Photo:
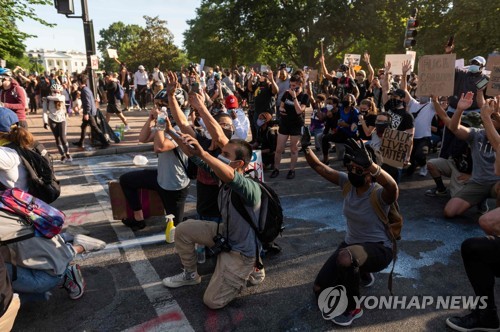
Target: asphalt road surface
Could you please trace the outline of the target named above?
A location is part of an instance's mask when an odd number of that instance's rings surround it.
[[[63,183],[62,196],[53,204],[66,213],[68,225],[79,225],[89,230],[91,235],[107,242],[107,247],[100,252],[78,258],[87,286],[84,296],[78,300],[70,300],[63,289],[54,289],[48,303],[26,303],[20,310],[13,331],[327,331],[340,329],[331,322],[323,319],[312,292],[312,284],[318,271],[345,236],[345,222],[342,215],[342,198],[339,188],[316,175],[300,157],[295,180],[285,180],[286,170],[278,178],[268,181],[280,194],[286,218],[286,230],[277,241],[283,248],[282,254],[264,258],[266,278],[262,285],[249,287],[234,301],[225,308],[214,312],[203,305],[202,297],[215,266],[214,259],[199,266],[202,284],[170,290],[162,286],[161,279],[181,272],[181,262],[174,252],[174,245],[164,241],[165,219],[158,217],[148,219],[146,228],[135,233],[112,218],[107,183],[127,171],[138,168],[132,164],[133,154],[123,154],[74,160],[73,165],[56,165],[57,174]],[[442,210],[447,198],[432,198],[424,196],[425,190],[433,186],[431,177],[422,178],[417,173],[411,177],[405,178],[401,185],[400,206],[405,219],[396,267],[393,290],[394,295],[410,297],[466,296],[473,295],[461,262],[460,245],[465,238],[483,235],[477,224],[478,215],[474,209],[468,212],[466,217],[453,220],[442,219]],[[436,309],[435,305],[419,309],[415,307],[408,309],[365,309],[363,316],[350,327],[359,331],[445,331],[445,317],[467,311]],[[388,296],[387,282],[389,269],[377,274],[374,287],[362,290],[362,295],[375,297]],[[195,216],[195,186],[193,182],[186,207],[186,217]],[[150,162],[147,167],[156,167],[156,155],[146,154]],[[340,162],[334,162],[332,167],[340,167]],[[285,154],[284,167],[288,160]]]

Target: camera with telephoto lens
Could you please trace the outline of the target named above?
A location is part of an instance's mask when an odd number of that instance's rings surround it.
[[[213,240],[215,244],[210,248],[209,249],[212,256],[218,255],[219,253],[223,252],[227,252],[231,251],[231,247],[228,242],[226,238],[220,234],[217,234],[213,239]]]

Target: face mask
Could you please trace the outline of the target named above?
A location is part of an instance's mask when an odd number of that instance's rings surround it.
[[[365,175],[357,175],[353,173],[349,172],[348,173],[348,179],[352,186],[358,188],[364,186],[366,182]]]
[[[337,72],[336,75],[337,78],[341,78],[343,75],[343,73],[341,72]]]
[[[234,133],[232,129],[223,129],[223,131],[225,135],[228,139],[232,139],[231,138],[233,134]]]
[[[265,81],[262,82],[261,81],[259,85],[262,87],[266,87],[267,86],[267,82]]]
[[[389,123],[376,123],[376,130],[377,136],[382,137],[384,132],[387,127],[388,129]]]
[[[468,71],[472,73],[478,73],[480,71],[480,67],[477,65],[470,65]]]
[[[327,104],[326,107],[327,111],[330,111],[334,108],[332,104]]]
[[[401,100],[392,99],[387,103],[389,103],[388,105],[390,110],[399,109],[403,105],[403,101]]]
[[[257,122],[256,123],[258,127],[261,127],[265,122],[265,120],[261,119],[257,119]]]
[[[351,103],[349,102],[351,101],[345,100],[342,101],[342,105],[345,109],[345,107],[349,107]]]

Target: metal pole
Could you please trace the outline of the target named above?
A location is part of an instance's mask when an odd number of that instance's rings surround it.
[[[96,84],[94,76],[94,71],[91,64],[91,57],[94,53],[94,45],[91,44],[94,43],[94,39],[92,38],[93,32],[93,26],[89,18],[88,11],[87,0],[81,0],[82,12],[82,18],[84,27],[85,41],[86,47],[87,69],[88,76],[89,80],[89,88],[93,93],[96,98],[97,94]]]

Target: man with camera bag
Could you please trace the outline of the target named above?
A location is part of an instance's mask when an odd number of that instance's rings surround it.
[[[258,183],[244,176],[244,170],[250,161],[252,154],[252,148],[246,141],[238,139],[231,139],[222,149],[221,153],[217,158],[211,155],[201,147],[197,140],[189,135],[172,132],[171,126],[167,122],[167,129],[182,150],[200,167],[209,172],[223,183],[218,196],[218,203],[222,218],[222,222],[216,223],[210,221],[194,220],[186,220],[176,228],[175,247],[185,271],[177,275],[163,279],[163,284],[170,288],[199,284],[201,279],[197,272],[197,256],[195,250],[195,243],[209,247],[213,254],[218,256],[215,270],[203,298],[204,303],[211,309],[217,309],[222,308],[235,298],[246,285],[247,281],[254,270],[256,259],[256,254],[261,251],[261,244],[251,226],[240,214],[232,203],[231,196],[236,194],[244,202],[244,206],[256,226],[258,222],[261,205],[261,190]]]

